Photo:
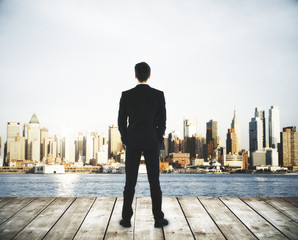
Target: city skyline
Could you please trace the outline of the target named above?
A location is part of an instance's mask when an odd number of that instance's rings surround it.
[[[280,127],[298,126],[298,115],[295,110],[298,106],[296,94],[298,74],[296,68],[298,49],[298,34],[296,30],[298,23],[298,2],[293,0],[277,1],[231,1],[227,2],[191,1],[186,2],[170,1],[128,1],[124,3],[112,1],[108,3],[93,1],[84,2],[60,1],[9,1],[5,0],[0,2],[0,42],[0,87],[2,91],[0,105],[0,134],[3,143],[6,138],[6,122],[29,122],[32,113],[36,113],[43,127],[49,128],[50,134],[58,133],[64,128],[72,128],[77,132],[99,131],[108,134],[108,126],[117,122],[118,109],[121,92],[138,84],[134,78],[134,65],[138,62],[147,61],[153,70],[148,84],[165,92],[167,111],[167,134],[174,130],[178,131],[181,138],[183,133],[183,118],[188,117],[197,119],[198,134],[205,134],[206,123],[211,119],[218,122],[218,134],[225,144],[225,137],[236,109],[241,131],[241,147],[248,149],[249,124],[255,108],[259,105],[266,113],[266,136],[270,136],[268,132],[269,107],[280,106]]]

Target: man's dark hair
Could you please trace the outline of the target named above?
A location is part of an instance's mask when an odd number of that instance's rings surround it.
[[[135,73],[137,78],[140,82],[144,82],[147,81],[150,75],[151,71],[150,67],[147,63],[143,62],[136,64],[135,67]]]

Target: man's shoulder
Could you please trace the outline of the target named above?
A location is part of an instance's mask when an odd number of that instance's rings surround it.
[[[158,94],[163,94],[163,91],[150,87],[152,91]]]

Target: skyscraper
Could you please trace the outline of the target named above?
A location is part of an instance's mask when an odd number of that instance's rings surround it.
[[[231,128],[234,129],[235,137],[235,152],[237,152],[237,153],[241,151],[241,138],[240,125],[236,114],[236,110],[234,110],[234,116],[231,124]]]
[[[279,147],[277,146],[280,142],[280,115],[278,106],[271,106],[271,107],[269,110],[269,147],[275,148]]]
[[[293,167],[297,167],[298,165],[298,132],[296,132],[296,128],[294,125],[293,127],[289,127],[283,128],[283,132],[280,133],[280,142],[279,155],[280,165],[291,168]]]
[[[229,129],[228,130],[226,144],[226,152],[229,154],[235,154],[237,152],[238,154],[238,151],[236,151],[236,146],[237,142],[236,138],[235,129],[233,128],[231,128]]]
[[[28,140],[27,145],[28,145],[27,149],[28,153],[28,160],[31,160],[39,162],[40,160],[40,127],[39,122],[35,114],[33,114],[31,119],[29,123],[28,130]]]
[[[90,160],[93,159],[94,159],[94,153],[93,155],[94,149],[94,135],[90,133],[88,133],[86,137],[86,159],[85,163],[88,164],[90,164]]]
[[[48,146],[49,142],[48,137],[49,139],[48,134],[48,129],[44,128],[43,127],[40,131],[41,145],[41,160],[46,160],[48,156]]]
[[[9,161],[13,159],[14,160],[25,160],[25,139],[23,139],[20,135],[20,123],[18,122],[8,122],[7,125],[7,139],[6,150],[5,161],[5,165],[9,165]]]
[[[259,117],[262,123],[262,145],[264,149],[266,146],[266,129],[265,125],[266,127],[265,111],[260,109],[258,106],[256,109],[255,107],[255,117]]]
[[[259,118],[261,117],[254,117],[256,118],[252,118],[250,123],[249,124],[249,146],[250,152],[252,155],[252,152],[263,149],[263,121]]]
[[[194,118],[190,119],[184,119],[184,126],[183,131],[184,135],[184,139],[188,137],[192,137],[193,135],[197,134],[197,120]]]
[[[20,123],[18,122],[8,122],[7,125],[7,153],[11,153],[10,152],[11,143],[15,141],[15,137],[19,136],[20,132]]]
[[[121,137],[120,133],[118,129],[118,126],[111,125],[110,127],[109,125],[109,154],[110,156],[115,155],[122,150],[122,144]]]
[[[217,121],[210,120],[210,121],[206,123],[206,138],[207,152],[208,156],[213,155],[213,151],[217,146]]]

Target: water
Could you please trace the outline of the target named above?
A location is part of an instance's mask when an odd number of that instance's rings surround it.
[[[298,197],[298,175],[260,174],[162,174],[160,178],[163,196],[192,196],[201,197],[205,196],[216,197],[224,196],[237,197],[245,196],[256,197]],[[70,196],[81,197],[96,196],[103,197],[112,196],[117,197],[122,196],[125,178],[125,174],[53,174],[49,175],[27,174],[0,174],[0,197],[8,196],[15,197],[37,197],[44,196],[63,197]],[[139,175],[136,190],[136,196],[150,196],[149,186],[147,178],[147,175]]]

